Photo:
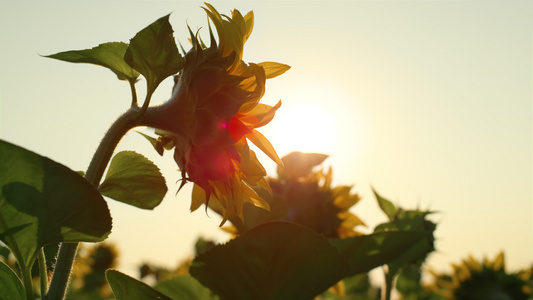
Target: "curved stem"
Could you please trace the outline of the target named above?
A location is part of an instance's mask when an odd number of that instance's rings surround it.
[[[148,90],[146,95],[145,100],[142,107],[141,107],[140,111],[137,112],[139,120],[143,115],[144,115],[147,110],[149,106],[150,101],[153,94],[153,91]]]
[[[132,95],[132,100],[131,107],[133,107],[137,108],[138,107],[137,92],[136,94],[135,81],[133,80],[128,80],[130,87]]]
[[[98,187],[99,183],[116,147],[124,135],[131,129],[138,125],[139,111],[137,107],[132,107],[117,119],[106,133],[95,153],[85,175],[85,179],[89,181],[93,186]],[[78,243],[62,243],[59,252],[56,264],[52,278],[49,291],[45,298],[48,300],[64,299],[65,294],[77,250]]]

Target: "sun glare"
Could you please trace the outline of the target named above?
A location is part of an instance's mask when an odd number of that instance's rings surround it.
[[[292,151],[315,152],[329,154],[334,150],[336,142],[338,130],[334,117],[326,107],[317,103],[296,102],[288,104],[284,103],[271,124],[271,133],[269,138],[280,155],[284,155]]]

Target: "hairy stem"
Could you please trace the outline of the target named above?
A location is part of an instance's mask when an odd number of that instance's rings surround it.
[[[29,267],[25,267],[21,268],[21,269],[26,297],[27,300],[33,300],[35,299],[33,290],[33,286],[31,274],[31,266]]]
[[[47,293],[48,283],[48,277],[46,261],[44,252],[44,248],[41,248],[38,255],[38,262],[40,278],[40,288],[41,298]]]
[[[139,117],[139,111],[137,107],[132,107],[116,120],[107,132],[99,145],[93,157],[85,175],[85,179],[89,181],[93,186],[98,187],[99,183],[116,147],[124,135],[131,129],[138,125]],[[64,298],[73,264],[74,262],[78,246],[78,243],[62,243],[59,252],[56,265],[54,271],[51,281],[49,291],[45,298],[48,300],[59,300]]]
[[[138,107],[137,92],[136,94],[135,81],[133,80],[128,80],[130,87],[132,95],[132,100],[131,107]]]

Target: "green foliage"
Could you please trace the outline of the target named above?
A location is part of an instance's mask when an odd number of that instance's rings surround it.
[[[433,213],[429,211],[411,210],[406,210],[394,206],[392,202],[382,197],[374,190],[375,195],[379,205],[383,211],[389,218],[390,222],[383,223],[377,226],[374,231],[378,232],[394,230],[401,230],[409,234],[422,231],[428,233],[427,237],[416,242],[397,257],[387,263],[387,268],[385,274],[385,279],[387,287],[386,294],[390,297],[393,280],[399,272],[402,276],[398,280],[400,288],[404,290],[406,294],[412,295],[414,297],[421,297],[422,290],[417,290],[409,286],[420,284],[419,282],[413,283],[415,273],[420,271],[420,267],[425,260],[428,254],[434,251],[434,238],[433,233],[436,228],[436,224],[426,219],[427,215]]]
[[[151,299],[172,300],[172,299],[142,282],[115,270],[107,270],[106,275],[107,279],[116,298],[116,300],[142,300]]]
[[[340,280],[348,276],[365,272],[393,260],[419,241],[427,238],[427,232],[405,232],[399,231],[381,232],[366,236],[359,236],[343,239],[327,239],[318,233],[296,224],[285,222],[272,222],[258,226],[224,245],[219,245],[200,255],[193,262],[190,271],[194,277],[222,298],[233,299],[309,299],[321,293]]]
[[[378,294],[378,288],[372,286],[369,279],[368,273],[361,273],[346,278],[341,282],[324,293],[313,299],[316,300],[349,300],[353,299],[362,300],[375,300],[379,299]]]
[[[394,260],[388,263],[388,272],[394,274],[407,264],[422,264],[428,254],[434,250],[434,240],[433,233],[436,228],[435,224],[424,218],[431,212],[427,212],[415,210],[399,210],[398,214],[391,222],[380,224],[375,228],[375,232],[394,230],[401,230],[407,232],[412,232],[425,231],[430,233],[427,239],[420,240]]]
[[[330,244],[327,239],[316,233],[299,225],[283,222],[273,222],[258,226],[241,236],[222,246],[217,246],[199,256],[194,260],[190,270],[191,274],[202,283],[224,299],[309,299],[319,294],[341,279],[348,269],[337,249]]]
[[[0,261],[0,299],[21,300],[26,299],[26,294],[24,290],[24,287],[22,283],[15,273],[4,263]]]
[[[378,232],[368,235],[359,236],[343,239],[335,239],[331,242],[346,256],[346,261],[350,267],[350,275],[366,272],[376,267],[395,261],[403,261],[406,256],[410,258],[406,253],[412,252],[414,248],[420,247],[419,244],[426,244],[430,237],[430,233],[426,231],[404,231],[392,230],[384,232]]]
[[[421,276],[421,270],[413,265],[409,265],[401,269],[398,275],[396,282],[396,289],[404,295],[414,294],[418,294],[422,288],[420,284]]]
[[[108,42],[90,49],[66,51],[46,56],[44,56],[68,62],[79,63],[88,63],[102,66],[107,68],[116,74],[119,80],[127,80],[134,83],[140,74],[127,64],[124,60],[124,55],[128,46],[128,44],[121,42]]]
[[[48,272],[53,271],[56,261],[57,256],[59,249],[59,243],[51,243],[53,244],[48,244],[43,247],[44,254],[45,258],[46,268],[46,272]],[[39,275],[40,270],[40,265],[36,263],[34,263],[31,273],[33,278],[38,277]]]
[[[183,275],[181,276],[176,276],[159,282],[153,288],[157,290],[170,297],[173,299],[204,300],[215,300],[220,298],[215,295],[207,288],[201,284],[195,279],[188,275]]]
[[[105,196],[121,202],[145,209],[152,209],[160,204],[168,190],[164,178],[156,165],[144,156],[133,151],[122,151],[115,155],[110,164],[109,169],[104,180],[99,187],[99,191]]]
[[[8,256],[9,256],[10,252],[8,248],[0,244],[0,261],[4,261],[7,260]]]
[[[372,189],[375,196],[377,200],[379,206],[389,219],[391,221],[394,219],[398,211],[398,208],[390,201],[382,197],[373,189]]]
[[[130,40],[130,44],[125,53],[124,60],[133,68],[141,73],[147,79],[147,94],[151,95],[162,81],[166,78],[176,73],[182,69],[185,62],[184,58],[180,54],[175,42],[173,35],[173,30],[169,22],[169,14],[159,19],[139,32]]]
[[[430,212],[403,210],[374,191],[379,205],[390,221],[379,225],[371,235],[360,235],[353,228],[364,223],[348,210],[361,198],[350,192],[351,186],[331,188],[332,170],[313,172],[313,168],[325,160],[327,155],[295,153],[284,159],[285,166],[278,169],[279,180],[270,182],[275,199],[288,203],[272,202],[270,214],[249,212],[255,224],[233,222],[242,235],[224,245],[217,245],[201,240],[195,245],[198,254],[189,270],[192,276],[182,275],[162,280],[153,288],[138,280],[114,270],[105,270],[112,267],[117,254],[110,249],[99,248],[84,261],[90,271],[81,276],[84,283],[76,299],[94,299],[108,297],[100,293],[105,283],[104,273],[116,299],[291,299],[312,299],[345,278],[350,295],[357,295],[358,299],[372,298],[367,271],[387,264],[386,284],[388,298],[394,277],[399,271],[398,290],[413,294],[420,292],[420,265],[434,248],[434,232],[436,225],[425,218]],[[8,265],[0,261],[0,299],[33,299],[31,268],[40,250],[45,246],[47,263],[40,259],[43,271],[50,271],[59,242],[100,242],[110,234],[111,218],[102,195],[144,209],[153,209],[161,203],[168,189],[159,168],[144,156],[133,151],[118,152],[112,160],[105,178],[97,189],[78,174],[51,160],[6,142],[0,141],[0,236],[19,263],[24,284]],[[110,69],[119,79],[128,81],[132,89],[132,115],[125,114],[125,132],[140,124],[154,91],[162,81],[182,70],[185,62],[176,45],[168,14],[138,32],[128,43],[109,42],[90,49],[60,52],[47,57],[69,62],[96,64]],[[227,31],[224,42],[240,49],[252,29],[253,14],[242,17],[238,11],[233,11],[232,18],[216,23],[220,38]],[[110,144],[102,148],[111,149],[97,164],[102,172],[89,178],[95,185],[99,182],[113,150],[122,136],[112,136]],[[143,108],[139,110],[134,83],[142,73],[147,82],[147,93]],[[156,140],[142,133],[162,156],[163,150],[178,147],[171,138],[163,136]],[[265,63],[262,75],[270,78],[283,73],[289,66],[279,64]],[[60,278],[49,298],[63,296],[69,278]],[[279,160],[270,145],[263,144],[272,160]],[[58,269],[70,271],[70,257],[62,257],[65,265]],[[9,252],[0,245],[0,256],[7,260]],[[46,284],[47,272],[41,272],[43,291]],[[190,31],[192,40],[206,48]],[[272,221],[279,218],[300,223]],[[267,181],[260,188],[266,193]],[[211,31],[212,45],[217,48]],[[218,17],[208,13],[213,21]],[[275,198],[283,194],[287,199]]]
[[[95,242],[104,240],[111,231],[111,218],[105,201],[97,190],[88,182],[74,171],[49,159],[4,141],[0,141],[0,185],[1,189],[0,202],[0,239],[8,246],[23,268],[31,267],[41,247],[47,244],[62,242]]]

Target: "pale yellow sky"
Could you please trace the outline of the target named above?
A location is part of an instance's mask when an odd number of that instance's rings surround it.
[[[247,1],[213,1],[214,7],[226,14],[235,7],[244,13],[253,9],[256,17],[254,31],[245,48],[244,60],[252,62],[275,61],[291,65],[292,69],[281,77],[268,81],[264,103],[275,104],[280,98],[284,103],[274,121],[261,130],[280,150],[280,156],[291,150],[285,134],[296,134],[292,124],[298,119],[289,113],[304,103],[312,103],[311,111],[322,111],[325,118],[301,127],[310,129],[316,139],[334,143],[314,151],[328,151],[331,156],[325,163],[334,167],[334,184],[353,184],[364,200],[353,210],[372,227],[384,220],[369,189],[371,185],[385,196],[407,208],[421,207],[438,211],[437,252],[427,261],[432,268],[443,269],[469,254],[494,256],[498,250],[505,250],[509,269],[525,267],[532,262],[532,103],[531,98],[533,3],[522,1],[511,4],[504,1]],[[129,105],[129,88],[109,71],[95,66],[69,64],[38,56],[68,50],[90,48],[106,41],[128,41],[137,31],[170,11],[176,39],[187,44],[186,21],[192,28],[207,27],[206,18],[199,1],[87,1],[38,3],[3,1],[0,5],[0,67],[0,137],[49,157],[76,170],[85,169],[98,142],[113,119]],[[144,260],[163,265],[175,264],[192,250],[194,240],[199,234],[222,241],[227,238],[217,227],[220,220],[212,213],[207,216],[201,209],[192,214],[188,212],[191,186],[185,187],[176,198],[178,174],[170,154],[160,159],[139,135],[131,133],[119,148],[138,151],[152,158],[166,175],[170,191],[162,205],[153,211],[143,211],[117,203],[109,203],[115,223],[111,238],[121,250],[121,268],[131,271]],[[171,82],[167,80],[154,98],[161,103],[170,96]],[[336,132],[324,133],[315,123],[337,127]],[[263,158],[267,170],[274,170],[273,163]],[[144,82],[138,82],[139,94],[144,90]]]

